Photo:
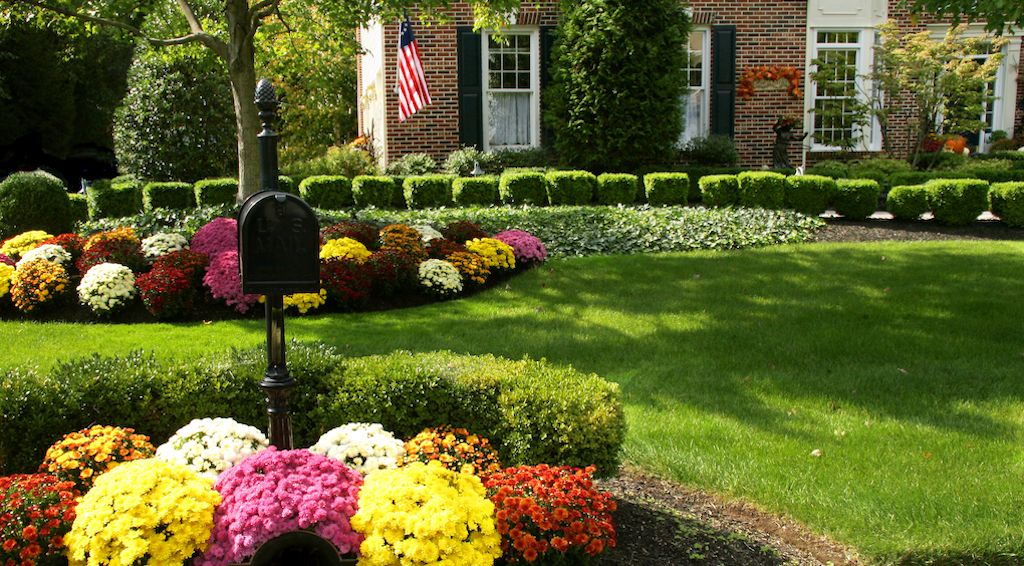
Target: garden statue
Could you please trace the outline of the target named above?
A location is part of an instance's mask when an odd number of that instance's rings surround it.
[[[776,122],[773,127],[776,137],[773,146],[773,168],[777,169],[786,168],[792,168],[788,153],[788,147],[793,140],[801,141],[806,137],[807,133],[805,132],[797,136],[793,133],[798,121],[791,117],[780,117]]]

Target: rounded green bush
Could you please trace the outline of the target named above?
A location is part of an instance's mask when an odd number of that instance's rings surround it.
[[[89,212],[88,211],[88,201],[86,195],[78,193],[68,194],[69,200],[69,217],[73,226],[75,223],[88,221]]]
[[[810,175],[817,175],[829,177],[834,179],[845,178],[849,178],[849,165],[844,162],[833,160],[824,160],[814,164],[807,169],[806,173]]]
[[[499,194],[499,182],[496,176],[481,176],[479,177],[458,177],[452,183],[452,195],[454,203],[458,206],[489,206],[497,203]]]
[[[606,205],[631,204],[635,202],[639,184],[639,180],[636,175],[626,174],[605,173],[598,176],[597,203]]]
[[[597,178],[592,173],[585,171],[551,171],[545,175],[548,201],[552,205],[587,205],[593,202],[597,187]]]
[[[688,197],[690,190],[689,176],[685,173],[670,173],[650,173],[643,176],[645,195],[648,203],[652,205],[685,205],[688,201]]]
[[[703,203],[707,206],[714,206],[718,207],[731,206],[738,204],[738,180],[736,175],[724,174],[708,175],[700,177],[698,184],[700,188]]]
[[[937,222],[949,225],[967,225],[975,221],[979,215],[987,209],[989,205],[988,190],[990,185],[985,181],[974,179],[934,179],[925,184],[929,192],[932,211]]]
[[[899,185],[891,188],[886,198],[886,207],[896,220],[917,220],[926,212],[930,211],[929,192],[923,183],[918,185]]]
[[[833,196],[832,205],[835,211],[847,219],[854,220],[864,220],[877,210],[881,188],[878,182],[870,179],[838,179],[836,183],[836,190]]]
[[[193,188],[192,184],[181,182],[155,182],[146,184],[143,188],[143,209],[148,212],[156,208],[187,209],[196,207]]]
[[[354,205],[351,182],[347,177],[338,175],[316,175],[305,178],[299,185],[300,197],[311,206],[317,208],[336,210]]]
[[[52,234],[68,232],[72,228],[67,190],[62,181],[56,177],[42,171],[13,173],[0,183],[0,239],[18,234],[30,230],[43,230]]]
[[[543,206],[547,204],[546,181],[544,173],[529,171],[521,171],[519,172],[506,172],[501,175],[499,182],[499,196],[503,204]]]
[[[787,207],[799,212],[810,215],[819,215],[827,210],[829,203],[836,188],[836,182],[830,177],[815,175],[794,175],[786,178],[785,193],[785,202]]]
[[[371,206],[378,208],[391,208],[396,185],[393,179],[387,176],[365,176],[361,175],[354,178],[352,182],[353,199],[357,207],[364,208]]]
[[[197,205],[201,207],[206,206],[213,206],[231,204],[235,203],[238,190],[238,180],[231,178],[218,178],[214,179],[205,179],[198,181],[194,184],[194,192]]]
[[[492,356],[471,356],[442,352],[415,354],[405,352],[349,359],[324,345],[289,344],[289,369],[303,378],[291,397],[295,446],[309,446],[325,431],[348,422],[379,422],[400,437],[411,437],[424,428],[442,423],[469,429],[493,440],[505,465],[536,464],[583,466],[594,464],[602,475],[612,475],[618,466],[626,426],[618,386],[595,375],[531,360],[512,361]],[[0,376],[0,424],[18,435],[0,435],[0,473],[35,470],[53,439],[96,422],[135,428],[159,444],[194,417],[220,416],[261,427],[266,424],[264,393],[256,386],[266,370],[266,353],[262,347],[183,362],[162,362],[137,352],[118,358],[88,357],[57,363],[46,376],[15,369]]]
[[[109,180],[96,180],[87,189],[86,194],[87,196],[90,220],[105,218],[118,218],[135,215],[142,210],[142,187],[140,182],[136,181],[113,182]]]
[[[992,185],[989,193],[991,206],[991,211],[1007,224],[1014,227],[1024,227],[1024,182],[1007,182]]]
[[[424,175],[422,176],[413,176],[405,178],[402,185],[404,190],[405,202],[409,209],[437,208],[452,205],[452,177],[447,175]]]
[[[782,209],[785,202],[786,176],[780,173],[765,171],[747,171],[741,173],[737,176],[738,182],[738,204],[745,207],[771,209]]]

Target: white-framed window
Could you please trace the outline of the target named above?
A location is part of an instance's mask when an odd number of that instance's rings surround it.
[[[824,151],[844,149],[863,150],[878,150],[880,145],[880,134],[873,120],[866,124],[858,124],[855,118],[854,105],[865,102],[872,88],[865,77],[870,73],[873,35],[872,30],[864,29],[818,29],[811,31],[813,43],[812,59],[820,63],[816,69],[830,73],[826,80],[811,81],[811,98],[809,111],[812,139],[812,149]]]
[[[482,48],[484,99],[483,109],[484,127],[484,150],[507,149],[522,149],[540,146],[539,89],[539,28],[520,28],[512,27],[502,32],[500,41],[488,31],[483,32]]]
[[[709,92],[710,70],[710,29],[698,27],[691,30],[688,38],[686,64],[685,71],[688,77],[688,88],[682,99],[682,110],[683,128],[681,132],[679,142],[680,146],[693,139],[707,136],[709,132],[709,118],[710,96]]]
[[[985,125],[976,135],[976,139],[969,140],[972,144],[976,144],[979,151],[987,151],[990,137],[993,131],[1000,129],[999,125],[1003,123],[1002,117],[1003,105],[1002,100],[1003,84],[1005,72],[1005,65],[1001,64],[998,68],[994,79],[983,86],[985,95],[995,97],[989,101],[983,101],[981,113],[979,118]],[[989,59],[990,54],[975,54],[969,58],[982,65]],[[1006,57],[1004,50],[1003,62],[1005,63]]]

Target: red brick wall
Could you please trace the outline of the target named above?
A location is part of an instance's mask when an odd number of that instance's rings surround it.
[[[804,69],[806,53],[806,30],[807,0],[767,0],[759,2],[738,2],[726,0],[692,0],[691,5],[696,14],[709,14],[713,24],[730,24],[736,26],[736,78],[738,82],[746,69],[763,65],[781,65]],[[803,98],[791,98],[785,88],[759,91],[749,101],[736,98],[735,115],[735,141],[743,165],[751,167],[771,166],[772,162],[772,144],[775,138],[772,127],[779,116],[793,116],[805,120]],[[799,164],[799,145],[793,144],[790,151],[792,161]]]
[[[394,23],[385,26],[384,40],[385,50],[385,74],[388,84],[386,91],[387,135],[387,162],[392,161],[408,153],[429,153],[440,165],[448,154],[460,147],[459,138],[457,45],[456,30],[457,26],[472,26],[474,21],[471,8],[466,3],[458,3],[450,10],[451,20],[443,26],[433,21],[430,26],[419,23],[414,14],[410,14],[420,51],[427,83],[430,90],[432,103],[403,123],[398,121],[398,100],[393,88],[397,61],[398,25]],[[520,22],[553,27],[559,22],[558,0],[542,0],[526,3],[519,16]]]
[[[419,152],[429,153],[440,164],[452,150],[459,149],[456,27],[474,24],[469,6],[460,2],[451,11],[452,21],[444,25],[422,25],[412,14],[433,103],[404,123],[398,123],[397,96],[394,89],[398,25],[394,23],[384,27],[387,125],[387,158],[389,162],[408,153]],[[747,68],[764,65],[784,65],[803,69],[806,61],[807,0],[767,0],[760,2],[737,2],[733,0],[692,0],[691,5],[697,21],[735,25],[737,33],[736,70],[738,80]],[[803,98],[791,98],[785,88],[758,91],[749,101],[737,98],[735,112],[735,139],[743,165],[750,167],[770,166],[772,159],[773,125],[777,117],[787,115],[806,120]],[[558,0],[541,0],[526,3],[519,20],[546,26],[559,25]],[[906,154],[911,138],[905,127],[911,115],[908,105],[896,100],[897,108],[889,134],[896,154]],[[906,31],[919,31],[934,20],[927,17],[912,19],[906,10],[895,7],[897,0],[890,0],[890,17]],[[1018,82],[1015,125],[1018,134],[1024,126],[1024,76]],[[791,162],[800,163],[800,144],[792,144],[790,151]],[[809,153],[809,162],[830,158],[832,153]]]

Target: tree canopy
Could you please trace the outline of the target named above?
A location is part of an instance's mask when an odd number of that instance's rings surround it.
[[[13,0],[0,16],[9,19],[43,18],[52,19],[59,16],[81,23],[81,30],[87,33],[99,27],[115,28],[156,46],[168,47],[189,44],[201,45],[215,53],[227,68],[236,121],[238,143],[239,201],[257,191],[259,180],[259,159],[257,137],[260,126],[254,99],[256,80],[256,55],[260,28],[272,21],[288,22],[282,15],[282,0]],[[455,2],[447,0],[311,0],[294,4],[299,10],[303,8],[336,25],[358,26],[374,19],[394,20],[410,9],[415,9],[421,18],[428,19]],[[506,15],[519,5],[520,0],[470,0],[479,27],[502,28]]]
[[[1002,33],[1013,27],[1024,30],[1024,3],[1020,0],[904,0],[910,2],[911,8],[915,13],[928,12],[941,16],[947,16],[953,18],[957,22],[963,21],[970,22],[986,22],[986,29],[996,33]]]

